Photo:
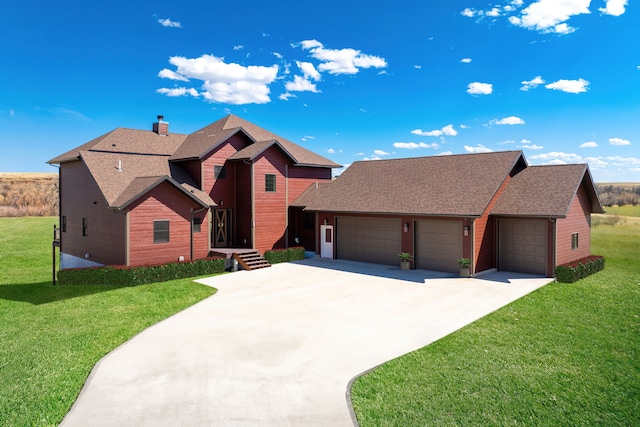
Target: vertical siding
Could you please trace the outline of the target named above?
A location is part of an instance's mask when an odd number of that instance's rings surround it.
[[[67,231],[61,234],[61,252],[85,259],[85,254],[89,254],[89,260],[101,264],[122,264],[126,263],[125,252],[125,217],[122,213],[116,212],[109,208],[96,183],[83,162],[79,160],[60,164],[60,180],[61,216],[66,216],[67,226]],[[82,236],[82,218],[88,218],[88,236]]]
[[[255,160],[254,165],[255,193],[255,241],[253,247],[262,252],[276,248],[283,248],[287,245],[285,238],[287,223],[286,183],[285,176],[286,166],[290,160],[276,147],[271,147]],[[274,174],[276,178],[276,192],[265,192],[265,174]]]
[[[590,205],[585,191],[581,185],[571,204],[566,218],[557,220],[556,237],[556,265],[558,265],[578,259],[590,255]],[[571,250],[571,235],[576,232],[579,233],[579,247],[575,250]]]
[[[473,256],[474,272],[478,272],[497,267],[496,252],[497,254],[496,243],[496,223],[495,218],[489,216],[495,204],[504,191],[511,178],[508,176],[501,185],[482,216],[474,221],[474,254]]]
[[[178,261],[181,255],[186,260],[190,260],[190,234],[191,230],[190,209],[199,209],[198,205],[187,196],[181,193],[170,184],[165,182],[159,185],[140,198],[138,202],[132,206],[129,214],[130,220],[130,265],[158,264],[167,262]],[[170,220],[170,242],[153,244],[153,226],[154,220]],[[194,253],[194,257],[205,256],[201,251],[207,235],[203,226],[203,232],[194,234],[194,248],[197,248],[198,253]]]

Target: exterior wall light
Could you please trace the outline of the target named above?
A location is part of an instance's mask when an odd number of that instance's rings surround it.
[[[463,233],[466,238],[469,234],[469,226],[465,226],[464,229]]]
[[[404,226],[404,232],[408,232],[409,230],[409,223],[405,223]]]

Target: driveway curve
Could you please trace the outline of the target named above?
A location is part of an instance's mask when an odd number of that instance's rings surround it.
[[[199,282],[219,289],[215,295],[145,330],[106,356],[95,366],[77,400],[63,421],[62,426],[285,426],[352,426],[353,422],[346,397],[348,383],[356,375],[379,364],[422,347],[543,286],[552,279],[499,272],[472,279],[449,278],[441,274],[420,270],[404,271],[387,266],[314,258],[249,272],[245,271],[204,279]]]

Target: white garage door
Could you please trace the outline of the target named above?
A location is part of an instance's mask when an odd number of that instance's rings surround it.
[[[547,251],[547,220],[499,219],[499,263],[498,267],[500,270],[534,274],[546,275]]]
[[[336,240],[337,258],[381,264],[399,265],[399,253],[401,249],[401,219],[357,217],[337,217]]]
[[[462,257],[462,252],[463,230],[462,222],[458,221],[425,220],[416,222],[416,268],[428,270],[450,272],[454,273],[459,271],[458,259]]]

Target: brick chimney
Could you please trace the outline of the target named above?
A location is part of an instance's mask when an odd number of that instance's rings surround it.
[[[153,132],[155,132],[159,135],[164,136],[168,136],[169,132],[168,130],[169,128],[169,123],[165,121],[164,120],[164,116],[162,115],[158,115],[157,117],[158,121],[154,123],[153,124]]]

